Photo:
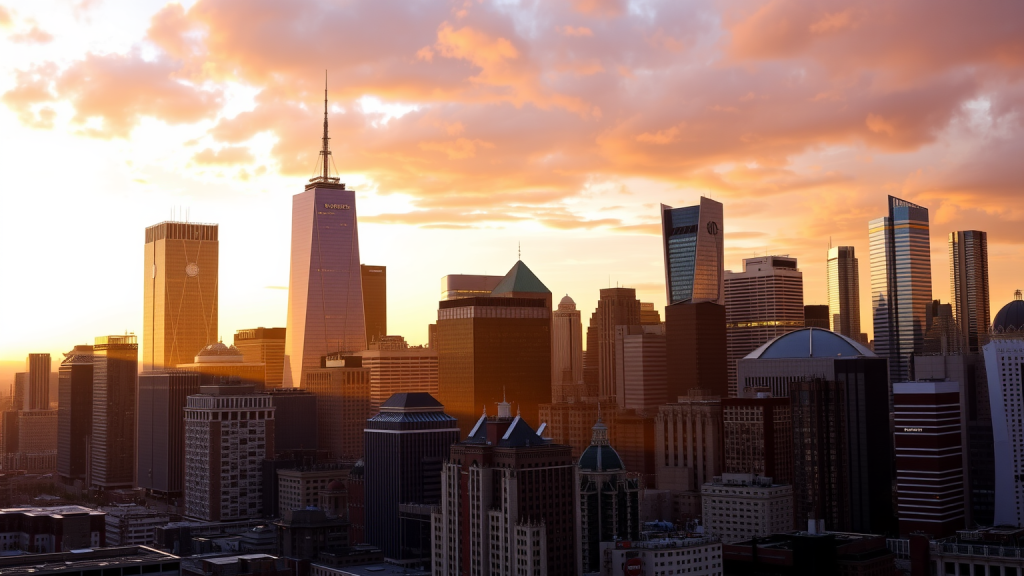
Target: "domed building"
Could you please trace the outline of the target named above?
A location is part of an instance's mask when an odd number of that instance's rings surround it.
[[[265,389],[266,377],[266,365],[259,362],[246,362],[242,352],[233,345],[228,346],[222,342],[218,342],[205,346],[194,358],[194,362],[190,364],[181,364],[177,368],[199,373],[201,377],[201,385],[236,384],[251,385],[256,392],[261,392]]]
[[[557,403],[579,401],[584,394],[583,375],[583,335],[581,314],[572,298],[566,294],[561,300],[552,315],[552,401]]]
[[[983,347],[992,420],[992,441],[995,464],[994,525],[1024,525],[1024,515],[1022,511],[1024,488],[1024,475],[1019,474],[1024,465],[1024,427],[1020,423],[1020,415],[1024,410],[1024,400],[1021,393],[1022,375],[1024,371],[1024,300],[1020,291],[1016,290],[1014,299],[1000,309],[993,320],[991,332],[991,341]]]
[[[593,430],[591,445],[584,450],[577,463],[580,480],[580,525],[582,541],[582,573],[587,574],[600,572],[600,543],[614,541],[618,539],[629,540],[639,539],[640,533],[640,487],[638,478],[628,474],[621,458],[608,441],[608,429],[599,416]]]

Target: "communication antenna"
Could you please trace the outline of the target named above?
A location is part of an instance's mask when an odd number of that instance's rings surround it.
[[[325,69],[325,85],[324,116],[322,142],[322,148],[319,153],[320,157],[319,163],[321,168],[318,175],[310,179],[310,182],[323,183],[340,183],[340,177],[330,177],[330,164],[332,155],[329,146],[328,113],[328,107],[327,72]]]

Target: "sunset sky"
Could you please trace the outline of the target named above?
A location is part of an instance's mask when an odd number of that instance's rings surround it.
[[[1017,2],[640,1],[210,0],[176,3],[136,0],[0,1],[0,360],[19,362],[30,352],[60,353],[103,334],[142,333],[144,229],[173,215],[220,225],[220,332],[226,342],[240,328],[285,326],[291,200],[314,170],[321,131],[324,70],[329,73],[332,149],[342,180],[357,192],[362,261],[388,266],[389,332],[422,344],[437,310],[441,276],[453,273],[504,274],[514,263],[521,242],[522,258],[558,298],[568,292],[588,319],[602,286],[631,286],[661,309],[665,300],[658,204],[689,205],[705,194],[725,204],[726,269],[739,270],[743,258],[769,253],[796,256],[803,272],[805,304],[826,303],[825,259],[828,245],[855,245],[860,261],[863,323],[870,334],[867,221],[885,214],[888,193],[930,208],[933,295],[949,301],[948,232],[955,230],[987,230],[993,315],[1024,282],[1024,4]]]

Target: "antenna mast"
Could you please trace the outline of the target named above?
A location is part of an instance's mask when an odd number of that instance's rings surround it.
[[[322,148],[319,154],[322,167],[318,175],[310,179],[310,182],[319,183],[339,183],[340,177],[330,177],[330,162],[331,152],[329,146],[328,113],[327,71],[325,69],[325,84],[324,115],[322,144]]]

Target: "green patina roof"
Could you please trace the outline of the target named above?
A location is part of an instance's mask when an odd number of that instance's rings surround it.
[[[550,293],[550,291],[528,267],[520,260],[511,269],[493,290],[490,294],[497,295],[512,292],[543,293]]]

